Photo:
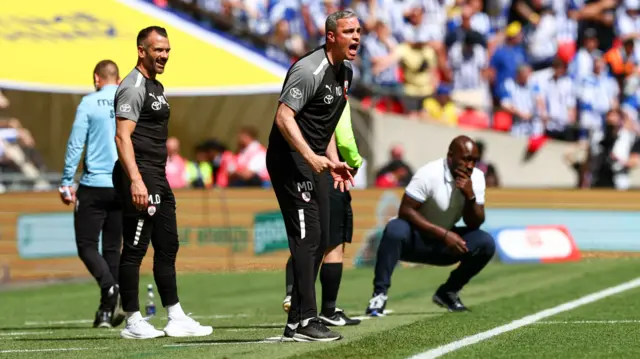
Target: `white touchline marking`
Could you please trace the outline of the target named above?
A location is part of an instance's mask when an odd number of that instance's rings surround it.
[[[54,332],[52,331],[42,331],[40,332],[0,332],[0,336],[14,336],[33,335],[47,334],[51,334]]]
[[[25,322],[25,325],[29,326],[40,325],[47,325],[68,324],[79,324],[92,323],[93,321],[94,320],[86,319],[82,319],[80,320],[73,320],[51,321],[42,322],[38,321],[29,321]]]
[[[539,312],[511,322],[511,323],[452,342],[410,357],[410,359],[428,359],[435,358],[454,351],[477,343],[493,337],[531,324],[539,321],[543,319],[605,298],[640,286],[640,277],[631,281],[590,294],[569,302]]]
[[[75,324],[80,324],[93,323],[94,319],[81,319],[77,320],[72,320],[50,321],[27,321],[23,324],[27,326],[48,325],[52,325]],[[225,314],[221,315],[195,315],[190,317],[196,319],[223,319],[241,317],[249,317],[249,314]],[[166,321],[168,319],[165,317],[161,317],[158,319]]]
[[[40,352],[46,352],[67,351],[71,351],[94,350],[104,350],[109,348],[104,347],[102,348],[61,348],[39,349],[26,349],[4,350],[0,350],[0,353],[19,353]]]
[[[265,340],[248,341],[240,342],[222,342],[200,343],[188,343],[176,344],[164,345],[163,347],[169,348],[170,347],[187,347],[204,346],[227,345],[235,345],[258,344],[270,344],[279,343],[279,341],[271,340]]]
[[[640,323],[640,320],[578,320],[574,321],[541,321],[535,324],[592,324],[617,324],[636,323]]]

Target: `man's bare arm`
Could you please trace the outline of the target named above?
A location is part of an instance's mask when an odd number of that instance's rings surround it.
[[[405,194],[402,199],[399,210],[399,218],[403,219],[414,225],[422,232],[432,234],[435,238],[444,239],[445,235],[447,234],[448,230],[432,223],[419,213],[419,208],[423,204],[415,200]]]
[[[135,160],[135,155],[131,138],[131,136],[136,126],[136,122],[118,117],[116,120],[116,135],[115,139],[119,159],[122,164],[126,174],[131,181],[141,180],[142,178]]]
[[[296,151],[302,155],[305,160],[309,161],[315,154],[307,143],[302,134],[298,125],[295,120],[295,113],[290,107],[282,103],[280,103],[277,110],[275,121],[276,125],[285,139]]]
[[[332,162],[336,163],[336,164],[340,162],[340,160],[338,154],[335,135],[335,132],[331,135],[331,139],[326,151],[327,156]]]

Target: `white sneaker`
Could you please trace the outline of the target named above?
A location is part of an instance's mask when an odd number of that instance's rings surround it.
[[[136,318],[138,319],[128,320],[127,319],[125,328],[121,332],[121,337],[128,339],[150,339],[155,338],[162,337],[166,334],[162,331],[158,330],[150,324],[143,318]]]
[[[292,296],[288,295],[284,298],[282,305],[284,311],[288,313],[290,309],[291,305],[291,297]]]
[[[163,329],[167,336],[174,337],[189,337],[206,336],[212,334],[213,330],[212,326],[204,326],[187,315],[176,319],[169,317],[168,325]]]

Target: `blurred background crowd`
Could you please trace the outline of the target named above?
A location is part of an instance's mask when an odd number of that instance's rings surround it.
[[[339,9],[351,9],[357,13],[363,26],[360,55],[357,60],[356,85],[351,95],[375,110],[406,115],[409,120],[434,122],[449,126],[495,130],[528,139],[531,157],[549,138],[574,143],[571,151],[559,155],[576,170],[578,187],[628,187],[628,171],[637,165],[640,146],[637,140],[640,128],[637,122],[640,46],[640,0],[264,0],[152,0],[156,5],[193,19],[205,26],[232,34],[263,50],[272,59],[288,65],[324,41],[324,20],[328,14]],[[392,148],[389,164],[380,169],[374,182],[377,187],[405,183],[403,178],[412,171],[401,160],[402,149]]]
[[[354,83],[350,94],[362,107],[405,117],[407,121],[420,121],[446,126],[494,131],[525,139],[528,143],[527,158],[531,158],[550,139],[571,143],[570,150],[557,155],[576,172],[576,187],[587,188],[598,187],[629,188],[629,171],[637,166],[640,158],[638,110],[640,103],[640,0],[144,0],[192,22],[260,51],[272,60],[288,66],[303,54],[324,42],[324,22],[326,15],[339,9],[352,9],[360,18],[363,30]],[[242,128],[234,145],[212,138],[193,148],[181,149],[178,138],[169,140],[168,176],[175,187],[269,186],[264,160],[265,143],[258,143],[259,134],[254,128]],[[0,93],[0,169],[4,176],[17,171],[37,179],[45,169],[29,131],[17,119],[2,115],[10,105]],[[403,161],[403,147],[398,145],[389,148],[389,162],[369,172],[370,178],[361,170],[358,187],[372,186],[385,187],[403,186],[414,170]],[[478,165],[493,178],[489,185],[500,186],[496,166],[483,162]],[[36,187],[48,189],[48,181],[43,180]]]

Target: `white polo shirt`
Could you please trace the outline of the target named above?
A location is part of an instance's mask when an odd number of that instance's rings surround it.
[[[446,158],[442,158],[428,163],[422,167],[415,173],[405,191],[408,196],[417,201],[422,203],[419,211],[429,222],[447,229],[451,229],[462,217],[465,200],[461,191],[455,187],[455,181],[448,167]],[[472,186],[476,199],[477,204],[484,204],[485,198],[485,177],[483,172],[477,168],[474,168],[471,176]]]

